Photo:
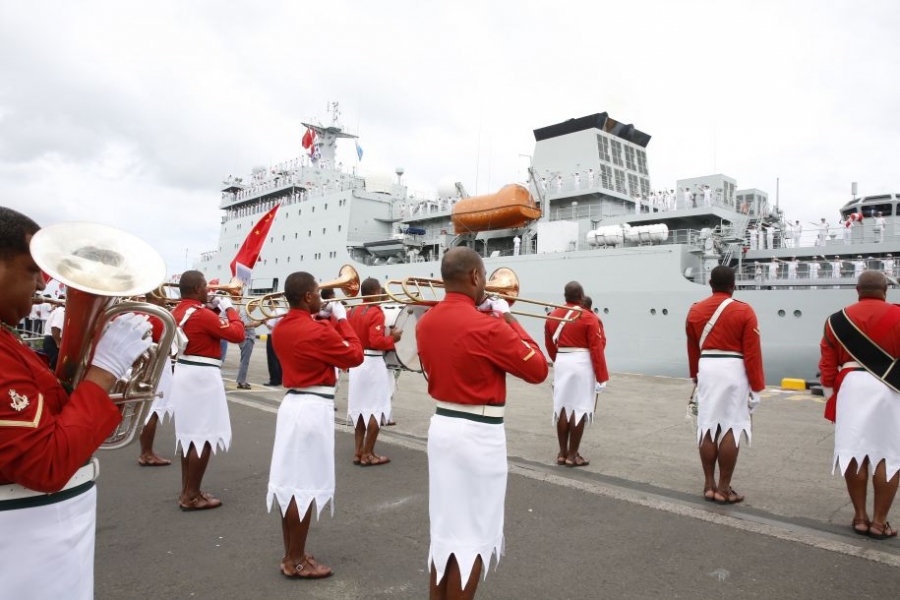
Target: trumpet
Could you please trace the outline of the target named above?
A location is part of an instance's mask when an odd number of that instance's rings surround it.
[[[404,304],[437,304],[437,289],[445,287],[442,279],[435,279],[415,277],[410,277],[402,280],[389,280],[385,285],[385,292],[392,301]],[[520,302],[553,308],[572,309],[568,306],[524,298],[519,295],[520,284],[516,273],[511,269],[502,266],[493,272],[485,286],[486,296],[506,300],[511,307],[515,302]],[[509,311],[516,315],[565,322],[571,322],[579,318],[580,314],[571,318],[555,317],[547,314],[517,311]],[[434,300],[425,300],[423,293],[427,288],[434,296]],[[401,288],[399,292],[390,290],[392,286]]]
[[[87,373],[94,348],[102,335],[106,324],[121,314],[135,312],[154,316],[163,322],[163,333],[159,342],[152,345],[133,365],[130,376],[117,382],[108,395],[121,411],[121,422],[99,448],[104,449],[122,448],[133,440],[154,398],[163,370],[170,367],[169,350],[175,337],[176,325],[170,313],[162,308],[150,304],[122,301],[122,298],[145,293],[165,278],[165,264],[161,256],[148,244],[135,236],[111,227],[88,223],[62,223],[40,229],[31,239],[30,248],[34,260],[43,271],[67,286],[66,314],[55,374],[64,386],[76,387]]]
[[[262,321],[280,317],[290,309],[283,292],[277,292],[251,298],[245,304],[245,310],[248,315],[252,312],[257,312],[262,315],[262,319],[255,319]],[[331,281],[319,284],[319,289],[341,289],[347,299],[359,299],[360,279],[357,271],[350,264],[346,264],[341,267],[338,277]],[[345,300],[336,298],[328,301]]]
[[[229,296],[234,300],[239,300],[245,298],[249,300],[254,297],[247,297],[242,295],[243,291],[243,282],[235,276],[228,284],[222,284],[208,285],[206,289],[215,294],[223,293]],[[160,285],[149,293],[177,303],[179,298],[170,297],[165,288],[170,288],[179,289],[179,284],[168,282]]]

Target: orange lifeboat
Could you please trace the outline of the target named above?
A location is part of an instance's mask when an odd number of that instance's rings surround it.
[[[521,227],[540,217],[541,212],[527,188],[518,184],[509,184],[500,189],[497,193],[463,199],[455,204],[452,211],[452,221],[455,234]]]

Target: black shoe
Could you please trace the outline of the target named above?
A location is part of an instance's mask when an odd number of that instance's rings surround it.
[[[272,382],[270,381],[263,384],[264,386],[273,387],[277,387],[281,386],[281,383],[279,381],[278,383]]]

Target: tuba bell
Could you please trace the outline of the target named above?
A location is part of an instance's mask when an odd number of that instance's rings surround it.
[[[157,287],[166,275],[165,263],[160,255],[144,241],[119,229],[94,223],[62,223],[42,228],[31,238],[31,256],[44,272],[67,286],[67,297],[63,329],[56,370],[56,375],[65,388],[72,389],[81,382],[90,364],[94,348],[99,340],[107,323],[120,314],[136,312],[157,317],[165,324],[160,342],[152,345],[133,365],[129,376],[116,382],[109,396],[120,409],[122,421],[99,448],[115,449],[125,446],[133,440],[153,400],[163,369],[170,367],[169,352],[176,333],[175,322],[168,311],[148,303],[120,301],[122,297],[144,294]]]

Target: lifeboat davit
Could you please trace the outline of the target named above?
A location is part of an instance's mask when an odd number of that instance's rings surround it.
[[[541,212],[527,188],[518,184],[510,184],[503,187],[496,193],[462,199],[455,204],[452,211],[452,222],[456,234],[522,227],[526,224],[540,217]]]

